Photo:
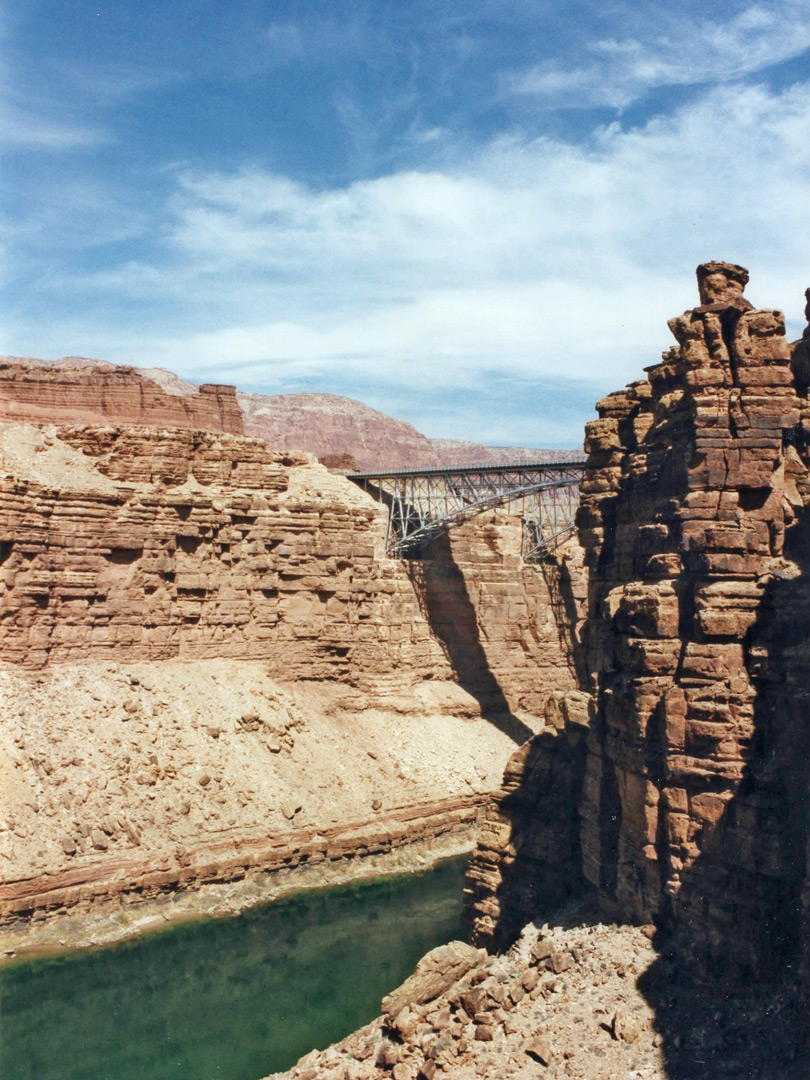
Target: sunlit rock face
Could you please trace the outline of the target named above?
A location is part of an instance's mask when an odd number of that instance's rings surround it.
[[[595,707],[582,802],[583,867],[587,878],[627,914],[643,920],[656,916],[674,925],[682,947],[704,968],[719,964],[765,973],[799,951],[799,895],[805,875],[806,723],[796,705],[809,686],[805,603],[808,402],[794,382],[782,311],[753,308],[742,294],[749,275],[742,267],[717,262],[698,268],[701,305],[668,323],[678,343],[639,382],[599,402],[599,418],[586,427],[588,458],[578,522],[591,579],[585,645]]]
[[[210,384],[194,387],[176,380],[169,390],[135,368],[70,356],[54,363],[0,356],[0,421],[105,424],[140,424],[231,433],[243,433],[242,415],[233,386]]]
[[[239,876],[297,861],[336,860],[471,828],[484,797],[496,787],[514,743],[536,728],[549,692],[574,686],[569,635],[542,571],[521,564],[521,521],[503,511],[491,511],[440,540],[424,560],[405,562],[385,555],[386,510],[344,477],[333,474],[306,454],[276,451],[261,439],[217,431],[130,424],[70,425],[0,423],[0,643],[2,798],[0,805],[0,915],[83,903],[118,892],[158,890]],[[582,566],[573,552],[569,577]]]
[[[810,626],[807,564],[810,559],[810,438],[806,353],[810,332],[790,347],[781,310],[755,308],[743,297],[747,270],[715,261],[697,269],[701,304],[669,322],[677,342],[641,380],[602,400],[586,432],[587,461],[577,522],[589,577],[588,601],[579,659],[580,691],[550,699],[546,731],[510,763],[502,795],[493,804],[468,876],[467,907],[475,941],[503,944],[555,894],[554,883],[575,891],[580,871],[618,917],[668,926],[694,972],[750,972],[767,977],[807,957],[808,696],[810,692]],[[567,859],[557,841],[570,836]]]

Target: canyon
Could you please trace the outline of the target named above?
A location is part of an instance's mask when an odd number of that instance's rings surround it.
[[[807,869],[808,838],[806,565],[810,478],[807,329],[799,342],[787,343],[783,311],[755,308],[743,295],[749,273],[735,264],[712,262],[698,267],[699,305],[668,323],[677,343],[636,382],[598,402],[599,418],[586,425],[586,464],[576,525],[588,572],[588,604],[575,657],[578,686],[548,694],[544,727],[512,756],[500,792],[489,802],[467,877],[464,906],[473,944],[489,948],[460,973],[448,964],[446,980],[404,985],[391,1008],[354,1038],[304,1060],[285,1077],[419,1078],[525,1077],[804,1077],[808,1066],[806,1015],[810,982],[810,886]]]
[[[203,891],[208,885],[273,880],[304,867],[324,876],[413,848],[422,860],[476,839],[463,899],[472,945],[453,943],[429,954],[369,1025],[330,1048],[314,1051],[283,1076],[296,1080],[432,1080],[436,1077],[681,1078],[806,1076],[810,951],[807,574],[810,486],[810,289],[803,339],[789,344],[782,310],[755,307],[743,296],[749,273],[733,263],[709,262],[697,268],[699,305],[668,322],[676,343],[637,381],[603,399],[587,429],[577,535],[537,568],[521,562],[520,521],[506,510],[489,511],[435,541],[424,559],[398,560],[385,556],[385,508],[313,457],[231,429],[230,410],[218,404],[209,428],[128,421],[19,418],[1,425],[0,660],[4,692],[0,913],[26,946],[39,925],[64,926],[72,913]],[[224,388],[199,389],[201,400],[231,401]]]
[[[162,368],[115,365],[94,358],[66,357],[53,361],[4,356],[0,358],[0,421],[126,423],[187,427],[255,435],[280,451],[307,451],[334,469],[423,468],[449,464],[508,463],[579,459],[581,451],[486,446],[470,441],[428,438],[408,423],[385,414],[351,398],[322,393],[263,394],[243,392],[229,386],[191,383]]]
[[[302,452],[279,453],[258,438],[216,430],[136,424],[33,424],[17,421],[0,426],[3,479],[0,483],[0,675],[3,685],[0,917],[14,921],[8,949],[41,942],[45,926],[114,903],[113,920],[133,926],[120,907],[217,882],[277,880],[299,867],[345,875],[342,863],[391,857],[400,869],[403,849],[455,851],[470,839],[486,795],[497,787],[509,751],[540,725],[548,687],[573,686],[570,633],[549,598],[550,577],[520,563],[521,521],[502,510],[492,512],[438,542],[429,559],[406,562],[385,557],[386,510],[358,488]],[[556,571],[581,584],[581,559],[573,548],[559,558]]]

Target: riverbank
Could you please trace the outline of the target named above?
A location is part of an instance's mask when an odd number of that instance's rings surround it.
[[[346,880],[362,860],[462,832],[465,841],[483,803],[498,786],[515,741],[482,715],[479,703],[455,684],[427,682],[386,703],[340,684],[280,683],[259,662],[169,662],[129,665],[63,666],[36,673],[0,668],[0,924],[25,926],[4,948],[15,948],[42,922],[62,922],[69,911],[83,917],[101,906],[140,911],[144,900],[182,908],[190,892],[214,885],[252,894],[268,874],[274,882],[304,863],[312,867],[316,880],[343,861],[350,869],[335,870],[336,880]]]
[[[305,1055],[291,1070],[272,1074],[264,1080],[535,1080],[746,1080],[805,1080],[808,1064],[794,1045],[801,1010],[789,972],[772,984],[716,985],[696,982],[677,962],[665,937],[652,926],[608,925],[593,896],[550,914],[544,926],[528,925],[512,950],[492,957],[462,946],[455,951],[470,958],[455,981],[444,950],[437,949],[418,964],[416,976],[382,1001],[383,1015],[334,1045]],[[450,969],[449,983],[434,972]],[[419,972],[430,970],[430,978],[419,980]]]
[[[254,1080],[270,1069],[286,1068],[314,1045],[325,1045],[368,1021],[377,1012],[380,998],[407,975],[423,953],[459,935],[465,857],[441,861],[435,868],[419,873],[389,874],[336,887],[301,890],[229,918],[201,918],[107,948],[76,950],[55,955],[20,958],[0,968],[0,998],[3,1008],[2,1080],[7,1080],[171,1080],[182,1075],[185,1080]]]
[[[481,800],[472,798],[465,806],[436,805],[419,809],[409,808],[374,823],[332,830],[309,839],[308,843],[300,837],[274,846],[275,865],[246,870],[241,876],[180,889],[161,889],[149,898],[132,892],[96,900],[86,900],[72,907],[46,913],[40,908],[31,916],[14,920],[0,927],[0,964],[16,957],[108,945],[162,929],[182,921],[239,914],[250,907],[266,903],[299,891],[329,888],[372,878],[425,871],[444,859],[468,854],[474,845]],[[331,843],[332,857],[326,856]]]

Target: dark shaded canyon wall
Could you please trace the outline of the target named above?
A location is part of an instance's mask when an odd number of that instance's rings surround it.
[[[585,885],[581,867],[580,824],[577,812],[582,792],[586,755],[586,738],[592,707],[590,696],[580,691],[555,692],[546,699],[546,729],[526,741],[513,755],[506,768],[501,790],[488,804],[466,876],[463,917],[474,943],[496,951],[512,945],[523,927],[539,913],[547,913],[582,892]]]
[[[810,595],[805,568],[810,557],[807,451],[810,422],[806,380],[801,381],[801,348],[789,348],[780,310],[754,310],[742,294],[748,272],[727,263],[699,267],[700,306],[669,322],[678,343],[638,382],[598,403],[599,418],[586,426],[587,465],[577,523],[589,573],[588,616],[583,629],[584,690],[590,694],[590,714],[580,767],[575,752],[548,751],[521,779],[525,787],[539,766],[547,771],[580,828],[563,873],[575,887],[578,868],[622,917],[668,925],[694,969],[768,974],[799,961],[808,936],[807,849]],[[471,920],[479,942],[508,940],[509,867],[522,847],[542,851],[544,830],[571,830],[547,789],[535,810],[509,809],[509,793],[489,816],[501,820],[501,855],[487,857],[484,837],[468,881]],[[549,842],[550,857],[536,859],[533,870],[539,899],[560,855]],[[568,745],[579,746],[574,730],[579,725],[561,724]],[[572,791],[571,772],[581,767],[581,794]]]
[[[64,427],[44,429],[10,425],[4,429],[6,476],[0,483],[0,660],[32,668],[48,663],[222,658],[267,660],[282,679],[326,679],[358,686],[380,698],[401,693],[425,679],[458,681],[492,713],[541,713],[547,693],[575,685],[568,663],[570,648],[542,573],[521,565],[519,521],[500,512],[475,520],[443,541],[419,564],[384,557],[385,512],[349,481],[332,475],[305,456],[277,454],[262,440],[243,436],[141,427]]]
[[[595,700],[582,809],[583,868],[587,878],[631,917],[668,919],[695,961],[760,971],[796,948],[796,903],[805,872],[802,849],[806,800],[779,761],[799,734],[773,707],[770,684],[782,665],[768,672],[767,656],[783,637],[768,614],[777,582],[799,576],[800,567],[786,557],[786,530],[803,511],[804,464],[796,448],[803,406],[794,386],[782,312],[752,309],[742,295],[747,272],[723,263],[699,268],[701,306],[669,322],[678,344],[648,371],[648,379],[600,402],[600,419],[588,425],[585,445],[590,454],[578,522],[590,572],[589,618],[584,641]]]
[[[201,385],[193,394],[183,395],[167,393],[160,385],[128,366],[96,365],[81,367],[55,364],[0,361],[0,421],[102,424],[141,424],[232,433],[243,433],[242,412],[233,386],[210,384]]]

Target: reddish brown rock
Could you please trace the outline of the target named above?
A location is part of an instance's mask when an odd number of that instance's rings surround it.
[[[397,420],[349,398],[326,394],[295,394],[267,395],[239,393],[237,397],[244,416],[245,432],[260,437],[277,449],[311,452],[337,469],[344,466],[331,464],[349,454],[359,470],[385,467],[416,468],[435,466],[441,463],[431,441],[406,422]]]
[[[0,484],[0,600],[4,630],[0,659],[25,666],[104,659],[127,661],[214,657],[270,660],[286,678],[338,679],[375,689],[380,696],[422,678],[458,678],[493,709],[540,711],[549,690],[572,685],[567,627],[548,600],[548,586],[538,570],[519,564],[519,523],[503,513],[491,513],[437,542],[432,558],[416,564],[384,557],[384,512],[354,485],[330,474],[304,457],[277,453],[259,439],[185,430],[71,426],[45,432],[9,426],[2,437],[6,477]]]
[[[398,988],[382,1000],[383,1013],[393,1019],[405,1008],[431,1001],[437,998],[483,961],[487,953],[460,941],[454,941],[431,950],[419,961],[413,975]]]
[[[276,453],[260,439],[222,433],[146,427],[0,425],[0,677],[4,684],[2,743],[9,754],[16,738],[36,746],[34,773],[23,755],[8,797],[41,842],[25,844],[0,826],[7,913],[80,900],[118,890],[171,888],[239,874],[245,863],[230,855],[232,844],[300,826],[348,825],[372,814],[376,826],[357,835],[339,830],[313,854],[331,860],[401,846],[420,832],[414,817],[397,818],[400,808],[425,806],[443,794],[479,802],[496,783],[513,740],[532,732],[549,691],[572,687],[571,636],[541,571],[520,564],[520,522],[504,512],[489,513],[438,543],[431,557],[414,564],[385,557],[385,512],[354,485],[302,455]],[[61,841],[73,818],[90,825],[71,856]],[[577,590],[578,561],[562,553],[556,570]],[[283,708],[276,690],[260,684],[265,677],[294,688]],[[67,860],[79,869],[74,885],[59,884]],[[422,745],[431,724],[442,750]],[[351,746],[351,774],[335,771]],[[150,669],[165,690],[147,692]],[[100,823],[119,816],[112,835]],[[438,830],[457,829],[452,814]],[[449,732],[467,724],[471,737]],[[375,741],[374,723],[387,734]]]
[[[806,926],[810,890],[804,883],[810,730],[803,705],[810,682],[810,604],[805,567],[810,565],[808,384],[794,378],[780,310],[755,310],[742,294],[748,272],[732,264],[710,263],[698,269],[701,305],[669,322],[678,343],[648,370],[648,378],[604,399],[585,433],[588,458],[577,521],[589,573],[589,603],[583,634],[582,687],[593,701],[585,764],[573,782],[570,764],[560,768],[559,743],[539,735],[534,768],[548,781],[529,799],[533,772],[508,776],[504,794],[490,810],[468,878],[469,904],[479,941],[515,934],[515,908],[527,919],[550,874],[556,835],[579,833],[564,873],[579,869],[622,917],[669,924],[694,970],[707,972],[717,967],[767,976],[808,951],[796,899],[803,891]],[[521,893],[509,892],[509,873],[522,857],[526,868]],[[526,837],[541,855],[533,867],[525,863]],[[557,731],[569,728],[554,718],[553,699],[546,717]]]
[[[266,395],[241,393],[236,395],[243,412],[246,432],[263,438],[275,448],[311,452],[331,468],[342,470],[369,470],[383,468],[423,468],[449,464],[468,464],[551,461],[580,458],[579,452],[506,447],[489,447],[473,442],[448,439],[429,439],[408,423],[394,418],[350,398],[326,394],[294,394]]]
[[[34,361],[23,362],[3,357],[0,361],[0,422],[14,421],[95,424],[141,424],[232,433],[241,433],[243,429],[241,412],[234,387],[210,384],[195,387],[191,394],[168,393],[157,383],[134,368],[70,358],[50,364]]]
[[[698,269],[702,305],[669,323],[680,345],[649,370],[649,381],[600,402],[601,419],[588,425],[589,459],[578,520],[591,574],[589,617],[584,641],[599,706],[592,729],[582,811],[583,863],[587,877],[636,918],[670,913],[689,951],[707,961],[713,956],[757,969],[767,962],[760,929],[777,914],[761,906],[766,897],[794,889],[785,861],[751,859],[766,815],[774,812],[777,787],[758,764],[756,671],[749,660],[749,642],[763,616],[768,577],[784,564],[785,527],[796,512],[787,488],[783,434],[798,425],[803,405],[793,385],[781,311],[756,311],[741,295],[748,273],[730,264],[710,263]],[[719,915],[728,904],[740,905],[734,935],[727,934]],[[739,787],[746,769],[760,776],[754,799]],[[743,818],[750,841],[736,838]]]

